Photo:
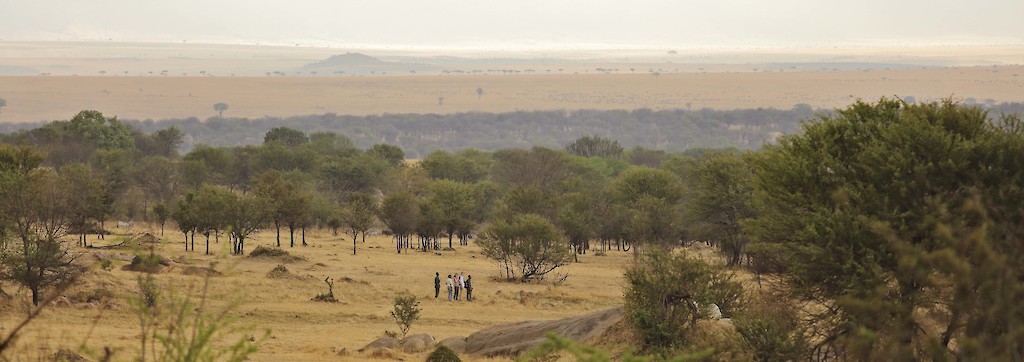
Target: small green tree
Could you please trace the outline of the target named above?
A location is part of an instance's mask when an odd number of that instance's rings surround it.
[[[170,216],[170,211],[165,202],[159,202],[153,207],[153,211],[156,216],[157,221],[160,225],[160,234],[162,237],[164,233],[164,229],[166,222]]]
[[[359,233],[363,233],[365,238],[365,233],[373,224],[374,218],[377,213],[376,207],[370,197],[366,195],[355,194],[350,196],[350,199],[342,213],[342,220],[348,231],[353,237],[353,255],[356,255],[358,238]]]
[[[222,117],[223,116],[223,112],[227,110],[230,106],[226,103],[222,102],[219,102],[213,105],[213,109],[218,112],[218,117]]]
[[[393,311],[391,311],[391,315],[395,320],[399,327],[402,333],[402,337],[404,338],[414,322],[420,318],[421,309],[418,307],[419,303],[413,295],[407,296],[396,296],[393,301]]]

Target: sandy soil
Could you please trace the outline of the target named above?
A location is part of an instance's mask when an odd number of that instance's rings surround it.
[[[187,266],[206,266],[213,261],[225,275],[211,278],[210,300],[215,311],[232,302],[242,303],[231,312],[240,318],[238,326],[246,326],[256,335],[266,328],[272,332],[252,359],[258,361],[338,360],[337,351],[346,348],[351,354],[342,360],[363,359],[355,350],[383,335],[385,330],[399,330],[389,314],[392,298],[400,293],[412,293],[421,301],[422,318],[412,326],[410,333],[429,333],[438,339],[469,334],[482,328],[503,323],[540,319],[558,319],[621,305],[624,266],[631,260],[631,253],[612,251],[606,256],[584,255],[579,262],[564,269],[570,276],[563,285],[506,283],[493,280],[497,275],[496,265],[481,256],[476,246],[463,247],[454,252],[396,254],[389,237],[373,237],[358,245],[358,255],[352,256],[352,239],[332,236],[328,231],[307,233],[312,246],[285,249],[307,260],[282,264],[299,278],[271,279],[266,276],[281,260],[244,257],[225,257],[225,242],[210,245],[220,256],[204,256],[200,245],[196,253],[183,251],[181,234],[169,234],[156,253],[173,258],[183,257],[191,261],[156,276],[165,293],[178,295],[202,285],[203,277],[181,274]],[[119,269],[127,262],[116,261],[114,271],[105,271],[95,265],[78,286],[64,294],[70,297],[104,288],[114,295],[108,300],[119,307],[113,311],[76,305],[52,308],[28,328],[16,347],[14,355],[32,359],[52,353],[61,348],[76,350],[83,345],[97,352],[106,347],[115,347],[117,360],[126,360],[138,353],[139,322],[129,300],[136,295],[136,273]],[[451,302],[433,297],[433,276],[435,271],[445,275],[461,271],[473,276],[475,302]],[[0,331],[8,329],[27,312],[27,294],[6,283],[4,289],[15,294],[15,302],[0,308]],[[336,304],[313,302],[309,298],[327,290],[323,279],[328,276],[336,279],[335,294],[342,302]],[[273,234],[265,231],[247,247],[272,244]],[[520,298],[520,291],[531,294],[524,302]],[[130,249],[119,251],[132,256]],[[94,261],[88,254],[83,260]]]
[[[108,115],[129,119],[152,119],[196,117],[203,119],[216,114],[212,107],[218,101],[231,105],[224,116],[252,118],[330,113],[346,114],[492,112],[559,109],[712,108],[724,109],[770,107],[787,109],[800,103],[829,108],[842,107],[859,98],[872,100],[882,96],[914,96],[918,101],[948,97],[987,99],[1002,102],[1024,102],[1024,66],[1001,66],[906,70],[753,72],[735,73],[672,73],[655,76],[647,74],[574,74],[337,77],[159,77],[106,76],[72,77],[12,76],[0,77],[0,98],[7,99],[0,120],[8,122],[68,119],[81,109],[96,109]],[[484,89],[484,96],[477,98],[477,87]],[[444,97],[443,105],[438,104],[438,97]]]

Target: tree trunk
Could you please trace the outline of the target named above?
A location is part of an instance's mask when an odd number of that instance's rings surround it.
[[[34,306],[38,306],[40,297],[39,291],[39,287],[33,287],[29,289],[31,289],[32,301]]]
[[[353,255],[356,255],[356,250],[358,239],[358,233],[353,230]]]
[[[452,243],[452,233],[450,233],[448,234],[449,248],[453,248]]]
[[[301,230],[301,236],[302,246],[308,246],[305,236],[305,227],[302,227]]]
[[[294,247],[294,227],[290,225],[289,224],[290,242],[290,247]]]
[[[209,237],[209,233],[207,233],[205,234],[206,240],[206,247],[205,254],[208,255],[209,255],[209,245],[210,245],[209,241],[210,241]]]
[[[362,243],[365,243],[366,233],[365,229],[362,233]]]
[[[275,223],[276,233],[276,237],[277,247],[279,248],[281,247],[280,236],[280,225],[276,220]]]

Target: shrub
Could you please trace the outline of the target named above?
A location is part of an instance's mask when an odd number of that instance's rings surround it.
[[[748,297],[743,308],[737,314],[733,321],[737,331],[753,353],[753,359],[757,361],[792,361],[801,360],[807,348],[806,339],[801,330],[798,317],[793,308],[781,308],[777,305],[780,297],[761,293]]]
[[[138,275],[137,280],[140,296],[140,302],[147,308],[154,308],[157,304],[159,296],[159,288],[151,275],[141,276],[143,275]]]
[[[290,256],[289,252],[281,249],[261,246],[257,246],[249,255],[251,257],[279,257]]]
[[[420,313],[419,302],[416,301],[416,296],[396,296],[393,302],[394,309],[391,313],[391,315],[395,320],[399,327],[403,338],[407,335],[412,323],[419,319]]]
[[[311,299],[312,301],[323,302],[337,303],[338,301],[333,294],[333,288],[334,280],[331,278],[327,277],[323,280],[328,286],[328,293],[322,293],[317,295]]]
[[[267,273],[267,277],[270,278],[280,279],[283,278],[288,278],[292,276],[290,272],[285,266],[281,265],[277,265],[277,266]]]
[[[166,266],[170,265],[170,261],[162,256],[152,253],[147,254],[142,254],[136,255],[126,269],[132,271],[151,273],[157,273],[162,271]]]
[[[100,268],[106,271],[110,271],[114,268],[112,260],[108,259],[104,259],[100,261]]]
[[[668,250],[654,249],[638,258],[625,274],[628,284],[625,299],[625,316],[639,334],[644,348],[664,352],[686,346],[689,331],[695,328],[698,319],[707,313],[700,308],[714,304],[727,307],[731,312],[738,298],[737,290],[742,290],[738,282],[733,281],[730,273],[722,268],[710,266],[701,260],[689,257],[684,253],[675,254]]]
[[[433,352],[432,352],[426,357],[426,362],[461,362],[461,360],[455,352],[448,347],[444,345],[438,345]]]

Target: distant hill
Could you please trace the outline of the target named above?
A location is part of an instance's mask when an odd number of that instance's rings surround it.
[[[334,55],[324,60],[317,62],[304,65],[301,69],[307,71],[317,71],[336,72],[348,74],[373,74],[417,72],[427,70],[434,70],[434,67],[423,64],[385,61],[375,57],[360,53],[349,53]]]
[[[310,69],[325,68],[349,66],[361,66],[384,65],[389,63],[374,57],[359,53],[344,53],[346,54],[334,55],[324,60],[303,66],[304,69]]]

